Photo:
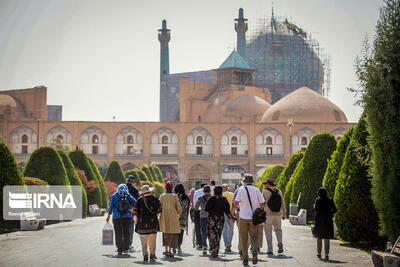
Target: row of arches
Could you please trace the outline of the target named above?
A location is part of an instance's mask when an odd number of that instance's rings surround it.
[[[256,139],[256,156],[261,157],[283,157],[283,149],[284,137],[279,131],[273,128],[266,128],[257,134]],[[115,155],[141,156],[143,153],[143,135],[135,128],[129,126],[117,132],[115,144]],[[186,156],[212,157],[213,153],[213,137],[211,133],[202,127],[196,127],[187,134],[186,141]],[[178,154],[178,135],[171,129],[166,127],[162,127],[151,134],[150,145],[150,154],[154,156],[161,155],[174,156]],[[244,131],[237,127],[233,127],[223,133],[220,140],[221,156],[246,156],[248,153],[248,136]],[[95,126],[84,129],[80,136],[80,147],[88,154],[108,154],[108,136],[103,130]],[[20,126],[12,131],[10,135],[10,145],[13,153],[30,154],[37,146],[37,136],[35,131],[28,127],[24,126]],[[49,130],[45,136],[45,144],[50,145],[56,140],[68,146],[72,146],[72,134],[65,128],[59,125]],[[315,132],[308,128],[304,128],[297,131],[292,137],[292,152],[305,149]],[[346,129],[340,128],[332,132],[336,138],[340,138],[344,133]]]

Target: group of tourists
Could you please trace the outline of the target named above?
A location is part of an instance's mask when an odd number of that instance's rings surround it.
[[[283,253],[282,230],[282,222],[286,215],[286,208],[282,192],[274,186],[274,180],[268,179],[264,182],[264,189],[262,193],[257,187],[253,186],[254,180],[252,175],[245,174],[241,185],[232,193],[227,183],[219,187],[213,180],[209,186],[204,182],[199,190],[191,189],[189,196],[185,194],[185,187],[181,184],[174,185],[168,181],[165,186],[166,192],[158,198],[152,195],[152,188],[147,185],[142,186],[139,194],[132,176],[127,178],[127,184],[121,184],[111,198],[108,214],[107,223],[112,215],[118,254],[127,253],[132,246],[133,228],[140,236],[144,261],[156,261],[156,232],[162,232],[162,244],[165,248],[164,255],[172,258],[177,252],[181,254],[184,233],[188,234],[189,215],[195,226],[193,233],[193,246],[202,251],[204,256],[208,254],[213,258],[217,258],[219,253],[221,236],[223,240],[226,254],[232,251],[232,242],[235,222],[238,229],[238,250],[244,265],[248,265],[250,248],[253,264],[257,264],[259,253],[263,243],[263,231],[267,242],[267,255],[273,255],[272,232],[276,234],[278,253]],[[321,259],[322,241],[324,239],[325,249],[325,259],[329,261],[329,239],[333,238],[333,223],[332,216],[336,211],[336,207],[324,188],[319,188],[315,206],[315,225],[312,232],[317,238],[317,256]]]

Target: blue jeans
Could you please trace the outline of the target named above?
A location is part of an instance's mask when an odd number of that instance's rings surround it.
[[[131,222],[129,228],[129,246],[133,245],[132,244],[133,239],[134,227],[134,221],[132,217]]]
[[[234,230],[234,225],[233,221],[229,219],[229,218],[225,213],[224,216],[224,225],[222,233],[224,242],[226,248],[230,248],[232,242]]]
[[[207,234],[206,227],[207,221],[207,217],[203,217],[205,218],[200,218],[200,226],[201,230],[202,244],[203,248],[206,247],[207,247]]]

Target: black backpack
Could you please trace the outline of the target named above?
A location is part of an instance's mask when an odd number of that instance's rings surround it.
[[[130,204],[128,199],[128,195],[126,193],[117,194],[119,195],[118,207],[118,211],[119,211],[121,215],[126,213],[128,212],[130,208]]]
[[[280,197],[279,190],[277,189],[273,190],[269,188],[266,189],[271,192],[271,195],[267,203],[268,206],[272,212],[278,212],[281,210],[282,200],[281,195]]]

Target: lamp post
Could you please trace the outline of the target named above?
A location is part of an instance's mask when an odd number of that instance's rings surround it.
[[[289,127],[290,137],[290,155],[289,159],[291,157],[292,153],[292,128],[294,125],[293,119],[291,118],[289,118],[288,121],[287,126]]]

